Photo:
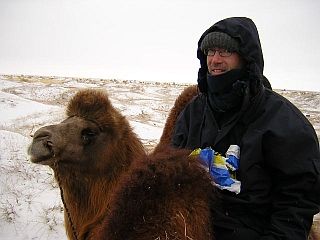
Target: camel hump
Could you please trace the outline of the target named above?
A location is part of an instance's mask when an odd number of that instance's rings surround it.
[[[212,236],[210,224],[211,215],[209,207],[211,203],[215,201],[215,191],[211,184],[210,177],[206,171],[202,168],[196,159],[192,157],[188,157],[190,150],[167,148],[150,155],[142,161],[135,162],[132,167],[130,172],[122,179],[120,191],[115,191],[114,206],[108,217],[103,220],[105,224],[99,235],[106,237],[106,239],[124,239],[129,236],[133,239],[155,239],[160,236],[164,239],[166,235],[172,239],[181,239],[185,234],[185,227],[189,236],[193,239],[210,239],[209,236]],[[179,217],[180,214],[185,221],[183,223]]]
[[[177,119],[179,115],[190,101],[198,94],[198,87],[195,85],[191,85],[193,86],[186,87],[182,92],[177,98],[175,101],[174,105],[171,109],[170,111],[163,130],[162,135],[159,142],[154,151],[155,152],[159,151],[161,147],[165,147],[170,144],[174,129],[175,124]]]

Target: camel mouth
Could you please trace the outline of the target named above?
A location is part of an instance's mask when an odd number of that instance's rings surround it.
[[[34,140],[28,150],[28,154],[30,155],[30,159],[32,163],[47,165],[51,164],[55,155],[52,147],[53,145],[51,141],[43,140]]]

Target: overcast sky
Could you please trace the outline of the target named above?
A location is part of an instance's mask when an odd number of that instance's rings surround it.
[[[274,88],[320,91],[319,73],[320,69],[320,13],[320,0],[270,0],[266,1],[250,0],[226,0],[222,1],[210,0],[104,0],[0,0],[0,74],[26,74],[125,79],[185,83],[196,83],[197,73],[199,63],[196,57],[197,42],[202,33],[214,23],[224,18],[234,16],[244,16],[252,18],[259,30],[265,61],[264,75],[269,79]]]

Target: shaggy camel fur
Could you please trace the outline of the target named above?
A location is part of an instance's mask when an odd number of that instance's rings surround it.
[[[105,92],[94,90],[82,90],[73,97],[69,103],[67,110],[67,118],[59,124],[43,127],[36,132],[29,150],[32,162],[50,166],[54,171],[56,179],[60,187],[62,200],[65,208],[65,225],[69,239],[93,239],[124,240],[137,239],[141,240],[166,239],[213,239],[213,232],[211,222],[212,217],[210,209],[215,197],[215,191],[210,182],[210,176],[200,165],[197,159],[188,156],[190,151],[182,150],[175,150],[168,147],[171,136],[177,109],[182,108],[175,106],[167,122],[161,142],[153,153],[147,154],[140,141],[131,128],[127,120],[112,106]],[[178,99],[183,103],[189,101],[192,96],[186,90],[186,95],[182,94]]]
[[[195,84],[194,86],[190,86],[184,89],[183,91],[178,97],[175,101],[174,105],[170,111],[169,115],[167,119],[158,145],[155,147],[154,152],[156,152],[164,146],[166,146],[170,145],[171,140],[173,133],[176,121],[179,115],[187,104],[198,94],[198,88]]]

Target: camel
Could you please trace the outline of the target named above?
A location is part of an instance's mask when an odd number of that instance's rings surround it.
[[[66,112],[67,118],[58,124],[42,127],[34,133],[33,141],[28,150],[32,163],[47,165],[53,169],[56,180],[60,187],[62,201],[64,205],[64,213],[66,232],[69,239],[79,240],[90,239],[126,240],[135,239],[143,240],[162,239],[213,239],[212,217],[212,208],[215,202],[217,192],[211,183],[210,175],[201,165],[196,157],[189,156],[190,151],[170,148],[170,141],[176,117],[184,106],[195,94],[196,88],[191,86],[179,96],[170,114],[162,136],[160,142],[152,153],[147,153],[138,137],[133,131],[125,117],[116,109],[112,105],[106,92],[99,90],[80,90],[69,102]]]

